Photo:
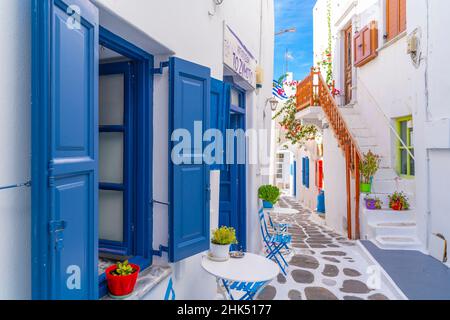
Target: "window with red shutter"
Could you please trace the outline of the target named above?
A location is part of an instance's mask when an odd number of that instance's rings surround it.
[[[406,11],[406,0],[386,0],[386,38],[388,42],[393,39],[406,30],[407,25],[406,20],[407,22]]]
[[[355,67],[361,67],[376,58],[378,54],[377,50],[378,48],[378,30],[376,21],[372,21],[369,25],[365,27],[354,36],[355,58]]]

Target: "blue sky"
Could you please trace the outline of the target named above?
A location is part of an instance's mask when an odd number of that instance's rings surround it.
[[[288,33],[281,35],[275,37],[275,68],[274,79],[276,80],[285,73],[285,59],[286,49],[288,49],[290,57],[289,62],[289,71],[294,73],[294,79],[301,80],[308,74],[313,63],[313,22],[312,13],[316,0],[274,0],[275,4],[275,32],[293,27],[297,28],[297,33]]]

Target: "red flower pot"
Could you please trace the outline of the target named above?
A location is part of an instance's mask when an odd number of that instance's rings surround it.
[[[403,206],[401,202],[399,201],[393,203],[392,204],[391,208],[395,211],[401,211],[403,210]]]
[[[108,288],[110,293],[115,296],[119,297],[123,297],[131,294],[135,287],[140,269],[139,265],[131,264],[129,265],[136,271],[132,274],[127,276],[116,276],[111,273],[117,269],[116,265],[109,267],[106,271],[106,276]]]

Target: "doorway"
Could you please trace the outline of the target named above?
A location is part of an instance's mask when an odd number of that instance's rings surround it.
[[[344,100],[346,105],[350,104],[352,100],[353,80],[353,63],[352,56],[353,29],[351,23],[344,31],[345,38],[344,43]]]
[[[230,99],[230,110],[227,130],[232,130],[235,134],[234,143],[230,144],[227,140],[227,163],[224,170],[221,171],[219,215],[219,225],[233,227],[236,231],[238,245],[233,249],[246,251],[246,160],[245,115],[245,92],[231,86]],[[232,152],[233,156],[229,158],[230,148],[231,144],[233,148]]]

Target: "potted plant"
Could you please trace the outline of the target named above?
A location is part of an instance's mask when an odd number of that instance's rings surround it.
[[[389,196],[389,207],[393,210],[398,211],[409,210],[410,206],[409,201],[407,197],[404,192],[395,192],[395,193]]]
[[[281,193],[279,188],[275,186],[269,185],[264,185],[259,188],[258,195],[261,200],[263,200],[263,204],[264,208],[268,209],[273,208],[273,206],[278,202]]]
[[[121,298],[125,298],[129,296],[133,291],[135,287],[140,269],[139,265],[131,264],[127,261],[123,262],[119,262],[115,265],[113,265],[106,270],[106,275],[107,283],[110,294],[114,297]]]
[[[379,168],[380,160],[379,156],[370,151],[364,155],[364,159],[360,162],[361,182],[361,187],[360,185],[361,192],[366,193],[371,193],[372,185],[372,180]]]
[[[210,252],[211,256],[218,259],[223,260],[228,260],[229,258],[230,246],[233,244],[237,244],[236,233],[235,229],[231,227],[222,226],[214,231],[212,236]]]
[[[366,207],[367,209],[372,210],[381,210],[383,202],[378,198],[376,197],[366,197],[365,199]]]

